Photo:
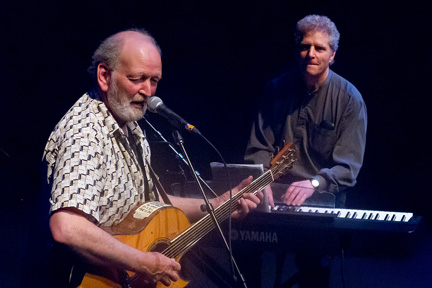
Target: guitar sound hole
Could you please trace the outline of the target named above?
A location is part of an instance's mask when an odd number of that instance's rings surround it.
[[[156,252],[163,252],[169,245],[170,244],[168,239],[158,239],[158,241],[152,244],[150,247],[149,251]]]
[[[153,243],[150,247],[149,251],[154,252],[162,252],[167,248],[171,245],[170,244],[169,239],[158,239],[158,242]],[[182,269],[181,269],[179,274],[180,278],[186,281],[189,281],[190,277],[187,274],[191,272],[186,271],[188,266],[191,264],[187,265],[189,263],[184,263],[183,259],[185,258],[183,257],[181,258],[180,259],[180,264],[182,265]]]

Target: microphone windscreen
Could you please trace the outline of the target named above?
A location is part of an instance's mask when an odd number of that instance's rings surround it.
[[[157,109],[159,106],[163,104],[163,102],[160,98],[156,96],[151,96],[147,102],[149,111],[155,113],[157,113]]]

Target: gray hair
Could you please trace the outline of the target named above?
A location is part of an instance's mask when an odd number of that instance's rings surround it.
[[[295,41],[298,46],[302,40],[304,36],[307,32],[326,32],[329,36],[329,45],[333,52],[336,52],[338,49],[338,45],[340,37],[340,34],[337,29],[335,24],[327,16],[315,15],[308,15],[302,19],[297,22],[295,34]]]
[[[114,70],[118,67],[120,59],[119,58],[124,42],[122,37],[118,36],[120,32],[110,36],[103,41],[101,43],[94,53],[92,57],[92,62],[90,66],[87,70],[96,80],[97,68],[100,63],[104,63],[109,70]],[[156,41],[153,37],[147,30],[140,28],[133,28],[121,32],[131,31],[139,33],[149,38],[152,44],[156,47],[160,54],[162,54],[159,46]]]

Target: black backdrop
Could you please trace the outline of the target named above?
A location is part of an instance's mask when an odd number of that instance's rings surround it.
[[[430,133],[431,97],[429,88],[431,69],[429,8],[425,1],[370,1],[314,0],[292,1],[279,0],[159,1],[126,1],[110,0],[64,1],[4,0],[0,5],[0,75],[1,87],[0,122],[0,187],[2,198],[0,208],[1,230],[7,243],[0,243],[2,259],[0,271],[1,284],[7,287],[16,287],[20,274],[26,275],[37,267],[31,260],[24,260],[26,251],[30,251],[29,258],[39,262],[41,250],[43,226],[37,215],[46,215],[47,201],[40,196],[40,163],[44,146],[51,130],[71,105],[92,85],[86,71],[93,52],[101,40],[122,29],[133,27],[145,27],[153,34],[163,49],[163,77],[157,93],[167,105],[196,126],[220,151],[228,163],[241,161],[260,92],[265,82],[292,63],[292,31],[297,20],[311,13],[328,15],[336,24],[341,34],[340,48],[332,69],[351,81],[362,93],[368,108],[369,124],[365,161],[356,186],[348,195],[348,204],[355,208],[398,211],[411,211],[428,219],[432,216],[430,205]],[[209,146],[199,139],[184,134],[187,148],[196,168],[208,176],[208,162],[220,160]],[[154,149],[159,171],[163,177],[166,169],[176,169],[175,161],[161,161],[158,155],[168,158],[172,156],[157,145]],[[153,117],[157,125],[168,139],[172,137],[165,122]],[[36,281],[28,274],[29,283]]]
[[[328,15],[336,24],[341,34],[340,47],[333,70],[351,81],[361,92],[367,105],[369,116],[368,139],[364,166],[359,177],[359,184],[352,192],[348,201],[354,207],[384,210],[412,211],[425,216],[429,215],[430,173],[429,141],[430,94],[427,86],[430,76],[431,57],[426,4],[414,1],[385,3],[358,1],[283,1],[279,0],[253,1],[166,1],[95,1],[2,1],[0,15],[2,101],[0,107],[0,146],[9,156],[2,155],[2,162],[7,161],[8,185],[13,197],[31,200],[38,193],[39,165],[45,142],[51,130],[64,113],[92,85],[86,72],[92,53],[102,39],[122,29],[133,27],[146,27],[155,37],[163,49],[163,77],[157,93],[167,105],[199,128],[203,133],[221,152],[227,162],[241,162],[262,85],[292,62],[292,32],[296,21],[306,15],[314,13]],[[187,148],[198,169],[207,170],[209,161],[219,161],[218,157],[202,140],[186,136]]]

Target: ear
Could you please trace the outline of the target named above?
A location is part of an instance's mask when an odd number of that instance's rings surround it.
[[[333,63],[334,62],[334,58],[335,58],[336,51],[334,51],[331,56],[330,59],[330,63]]]
[[[111,76],[111,72],[104,63],[99,63],[98,67],[97,68],[97,81],[100,87],[100,88],[103,92],[107,92],[108,90],[109,85]]]

